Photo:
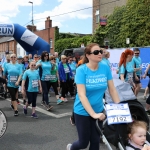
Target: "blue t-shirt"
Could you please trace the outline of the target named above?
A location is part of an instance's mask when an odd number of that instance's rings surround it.
[[[44,81],[50,81],[51,70],[52,66],[50,62],[51,61],[47,61],[45,62],[41,61],[40,64],[41,62],[42,74],[41,80]]]
[[[125,81],[129,81],[132,77],[133,79],[134,66],[133,61],[129,61],[131,62],[127,62],[126,65],[126,69],[127,73],[125,79]],[[122,64],[120,68],[119,69],[119,76],[121,74],[125,74],[125,68],[123,64]]]
[[[57,57],[56,60],[57,65],[59,65],[59,59]]]
[[[29,70],[31,69],[25,71],[23,76],[23,80],[26,80],[28,76],[29,81],[28,86],[28,87],[27,91],[30,92],[38,92],[38,86],[39,86],[38,82],[40,79],[39,72],[36,70]]]
[[[73,61],[72,63],[69,63],[69,65],[72,71],[74,77],[76,70],[76,65]]]
[[[107,64],[110,68],[110,61],[108,59],[104,58],[103,57],[101,62]]]
[[[9,62],[4,62],[2,66],[2,67],[5,71],[6,66],[8,63]]]
[[[140,68],[142,64],[141,58],[139,57],[135,57],[135,55],[132,59],[133,63],[135,68]],[[140,70],[135,73],[140,76],[141,74],[141,70]]]
[[[103,97],[104,93],[108,86],[107,82],[108,80],[112,80],[112,75],[110,69],[107,65],[103,63],[99,63],[99,66],[97,70],[93,71],[88,68],[86,64],[84,64],[77,68],[75,78],[75,83],[78,84],[84,84],[85,86],[86,92],[86,96],[88,100],[91,105],[91,106],[96,113],[99,113],[103,111]],[[89,115],[83,106],[79,98],[78,94],[77,93],[74,105],[74,112],[77,114],[85,116],[89,116]]]
[[[7,81],[7,86],[10,87],[18,88],[19,87],[14,84],[17,82],[19,76],[22,75],[22,69],[20,65],[19,64],[15,64],[9,63],[7,64],[6,65],[4,71],[4,75],[6,76],[7,74],[8,83]]]

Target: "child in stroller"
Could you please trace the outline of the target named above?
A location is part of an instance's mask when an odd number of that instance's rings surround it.
[[[145,122],[141,121],[133,121],[133,122],[129,124],[127,129],[128,135],[128,144],[126,146],[126,150],[136,150],[134,149],[141,150],[141,149],[144,150],[142,149],[150,150],[150,144],[147,140],[146,142],[147,125]],[[145,147],[143,146],[146,145]]]

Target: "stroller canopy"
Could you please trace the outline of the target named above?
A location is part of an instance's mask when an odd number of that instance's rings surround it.
[[[114,85],[115,86],[120,99],[120,101],[135,100],[136,98],[136,97],[133,92],[129,83],[124,82],[119,79],[113,79]],[[107,103],[111,103],[113,102],[109,92],[108,87],[107,90],[105,92],[105,99]]]

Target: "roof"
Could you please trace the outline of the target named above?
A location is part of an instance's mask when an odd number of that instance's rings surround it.
[[[5,42],[14,40],[14,38],[12,37],[4,37],[0,38],[0,43],[4,43]]]

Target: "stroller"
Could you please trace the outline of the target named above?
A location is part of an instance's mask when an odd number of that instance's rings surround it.
[[[138,101],[137,100],[129,84],[123,82],[118,79],[114,79],[114,84],[117,90],[118,94],[120,98],[121,103],[128,103],[132,118],[135,120],[143,121],[147,123],[149,129],[149,119],[142,104]],[[96,122],[96,126],[98,130],[98,131],[102,137],[103,142],[105,143],[108,149],[108,150],[112,150],[110,143],[120,150],[125,150],[125,149],[127,142],[127,123],[119,124],[108,125],[107,123],[107,119],[106,119],[103,124],[103,129],[100,129],[99,125],[98,124],[98,119]],[[105,97],[106,103],[112,103],[108,90],[106,90]],[[147,141],[150,141],[150,135],[147,131],[147,138],[146,136]],[[131,99],[128,98],[131,97]]]

